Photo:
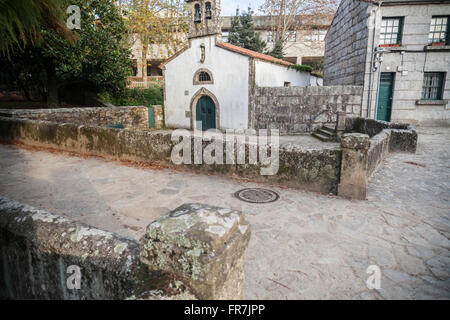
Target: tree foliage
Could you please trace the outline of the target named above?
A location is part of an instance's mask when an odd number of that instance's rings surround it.
[[[98,90],[117,91],[123,90],[126,86],[126,77],[131,74],[131,66],[129,44],[126,35],[126,28],[119,10],[111,1],[105,0],[72,0],[71,3],[79,6],[81,14],[81,29],[73,31],[77,39],[75,43],[67,41],[57,33],[52,30],[46,30],[42,31],[45,42],[42,48],[44,58],[52,61],[61,80],[81,80],[89,82]]]
[[[249,7],[247,12],[240,14],[237,9],[236,16],[232,17],[231,24],[231,29],[229,35],[229,43],[248,49],[259,52],[263,53],[266,47],[266,42],[262,40],[260,34],[255,31],[253,16],[253,12],[250,7]]]
[[[119,96],[113,96],[106,92],[99,95],[102,101],[108,102],[118,106],[142,106],[163,105],[164,103],[164,86],[162,82],[154,81],[147,89],[128,88]]]
[[[281,38],[277,38],[273,47],[271,50],[266,53],[278,59],[283,59],[284,55],[284,40]]]
[[[64,26],[64,9],[67,0],[0,0],[0,52],[9,57],[14,52],[24,48],[28,44],[37,45],[42,38],[41,31],[43,26],[47,29],[58,31],[67,38],[72,38],[70,31]]]
[[[3,67],[5,72],[15,78],[10,78],[10,82],[21,83],[26,83],[19,78],[25,77],[28,83],[40,83],[45,89],[47,104],[52,107],[58,104],[58,88],[65,84],[77,82],[86,84],[91,91],[108,91],[115,95],[125,89],[127,83],[126,78],[132,71],[131,54],[127,40],[125,25],[119,10],[111,0],[71,0],[71,4],[79,6],[81,15],[81,30],[72,30],[71,35],[76,41],[70,41],[60,32],[54,28],[48,28],[46,23],[41,24],[39,33],[42,40],[38,43],[30,43],[20,52],[16,52],[10,57],[11,62]],[[65,7],[59,9],[65,11]]]
[[[119,5],[124,15],[129,36],[131,40],[139,44],[141,51],[141,61],[143,70],[142,75],[146,76],[147,59],[164,59],[169,57],[182,48],[187,42],[186,35],[188,26],[187,23],[187,9],[184,0],[121,0]]]

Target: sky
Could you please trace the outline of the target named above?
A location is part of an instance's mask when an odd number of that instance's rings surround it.
[[[222,16],[226,16],[235,15],[236,9],[239,6],[240,11],[246,11],[249,5],[250,4],[253,10],[257,13],[258,9],[263,2],[265,0],[223,0],[221,1],[222,11]]]

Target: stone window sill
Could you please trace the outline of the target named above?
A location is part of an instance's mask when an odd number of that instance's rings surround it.
[[[403,51],[407,50],[407,47],[405,46],[394,46],[390,47],[381,47],[389,51]]]
[[[448,100],[417,100],[416,103],[418,105],[446,105],[448,104]]]
[[[428,51],[450,51],[450,45],[447,45],[443,46],[425,46],[425,50]]]

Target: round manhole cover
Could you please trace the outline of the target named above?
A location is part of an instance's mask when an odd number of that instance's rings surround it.
[[[268,203],[276,201],[279,199],[279,195],[275,192],[271,190],[259,188],[247,188],[236,192],[234,195],[237,198],[243,201],[251,203]]]

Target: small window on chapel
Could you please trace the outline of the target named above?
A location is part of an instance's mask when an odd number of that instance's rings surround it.
[[[201,22],[201,9],[199,4],[196,4],[195,7],[194,22],[199,23]]]
[[[198,78],[199,76],[199,82],[207,82],[211,81],[211,79],[210,75],[206,72],[200,72]]]
[[[194,85],[208,84],[212,84],[214,83],[213,78],[210,72],[204,69],[198,70],[194,77]]]
[[[206,2],[205,7],[205,15],[206,19],[211,19],[212,17],[211,4],[210,2]]]

